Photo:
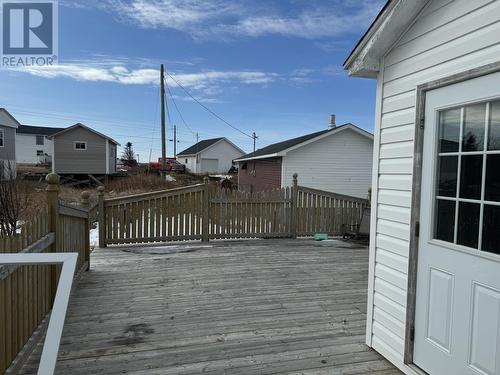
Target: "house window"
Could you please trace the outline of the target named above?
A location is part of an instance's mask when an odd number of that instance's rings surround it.
[[[86,150],[87,148],[87,143],[85,142],[79,142],[79,141],[74,143],[74,149],[77,150]]]
[[[2,129],[0,129],[0,147],[4,147],[4,130]]]
[[[473,104],[457,108],[443,110],[439,113],[438,136],[438,157],[437,164],[434,238],[444,241],[488,252],[500,253],[500,237],[498,233],[498,223],[500,219],[500,100],[485,103]]]
[[[188,163],[188,159],[186,157],[185,161],[186,165]]]
[[[37,156],[43,156],[44,155],[44,151],[42,150],[37,150],[36,152]]]
[[[44,138],[46,137],[39,135],[37,135],[36,138],[36,145],[44,145]]]

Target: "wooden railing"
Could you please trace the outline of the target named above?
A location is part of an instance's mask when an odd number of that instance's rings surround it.
[[[103,247],[109,244],[117,244],[159,242],[185,240],[202,240],[232,238],[293,237],[311,235],[318,232],[322,232],[332,235],[341,235],[347,230],[353,230],[360,224],[363,208],[369,205],[368,200],[298,186],[297,175],[292,186],[267,192],[249,193],[227,190],[206,183],[181,188],[109,199],[104,199],[104,188],[100,186],[98,207],[99,227],[99,246]]]
[[[48,184],[46,189],[47,205],[30,221],[21,226],[19,234],[8,237],[0,237],[0,373],[4,373],[8,368],[9,373],[14,373],[20,367],[42,335],[33,335],[34,331],[42,332],[48,314],[51,310],[53,301],[57,288],[60,266],[38,265],[8,266],[1,264],[1,253],[10,253],[77,252],[79,254],[77,266],[81,272],[89,268],[89,228],[88,211],[82,208],[65,206],[58,199],[59,181],[58,175],[50,174],[46,179]],[[82,193],[82,206],[88,205],[88,193]]]
[[[202,228],[203,202],[206,191],[205,185],[201,184],[193,186],[162,191],[103,200],[103,189],[99,189],[99,207],[103,207],[102,212],[99,212],[100,239],[101,241],[101,232],[105,237],[105,244],[114,244],[169,241],[174,240],[191,240],[202,239]]]
[[[292,206],[292,188],[277,189],[271,191],[250,193],[221,189],[214,186],[211,190],[209,206],[209,238],[214,239],[218,238],[275,237],[291,237],[291,222],[290,217]]]
[[[319,232],[335,235],[343,234],[347,231],[355,231],[359,226],[363,211],[369,204],[368,200],[299,186],[297,200],[297,235],[304,236],[312,235]]]

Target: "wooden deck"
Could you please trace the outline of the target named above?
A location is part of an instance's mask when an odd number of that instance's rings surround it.
[[[91,270],[83,276],[71,300],[62,340],[56,373],[62,374],[260,374],[283,373],[300,374],[400,374],[397,370],[378,354],[364,345],[368,255],[365,247],[346,248],[337,242],[315,242],[311,240],[249,240],[212,242],[208,245],[197,244],[156,247],[135,246],[95,250],[91,258]],[[23,374],[36,373],[39,348],[22,370]],[[149,254],[176,248],[190,251],[165,254]]]

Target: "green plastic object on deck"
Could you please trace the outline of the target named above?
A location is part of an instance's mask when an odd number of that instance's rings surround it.
[[[315,233],[314,238],[314,240],[319,241],[327,240],[328,238],[328,234],[326,233]]]

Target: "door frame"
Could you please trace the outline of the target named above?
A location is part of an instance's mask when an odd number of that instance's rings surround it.
[[[410,366],[421,373],[422,371],[413,362],[416,298],[418,259],[419,242],[421,193],[422,173],[422,163],[426,102],[426,92],[462,82],[490,74],[500,72],[500,61],[495,63],[489,64],[416,86],[416,95],[415,128],[414,138],[413,171],[412,181],[413,185],[411,203],[410,234],[408,271],[406,321],[405,328],[404,357],[404,363]]]

